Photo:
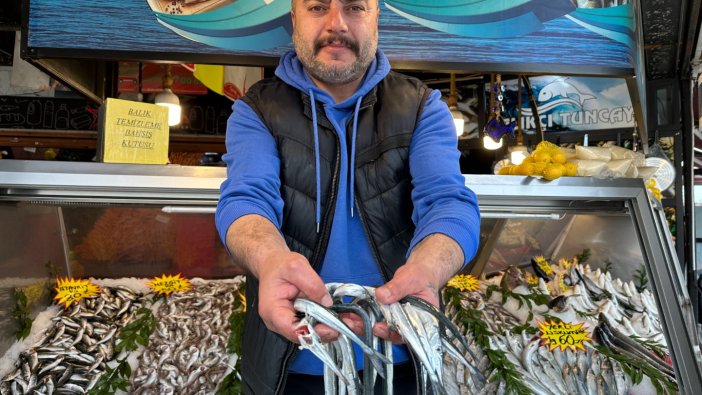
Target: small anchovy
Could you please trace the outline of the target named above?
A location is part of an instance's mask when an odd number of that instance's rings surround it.
[[[186,293],[169,295],[164,301],[154,305],[154,314],[157,324],[149,339],[148,345],[143,349],[137,360],[137,366],[130,379],[132,393],[166,393],[170,391],[182,393],[214,393],[221,377],[225,373],[227,366],[227,341],[230,331],[228,319],[233,310],[233,302],[237,296],[239,283],[211,281],[204,283],[194,283],[192,289]]]
[[[121,320],[131,312],[126,310],[122,316],[116,315],[116,311],[100,307],[114,304],[121,297],[113,290],[105,286],[99,295],[77,302],[68,309],[62,311],[50,321],[50,325],[43,337],[29,349],[20,354],[21,362],[18,367],[19,374],[13,373],[7,377],[10,389],[17,389],[23,393],[59,394],[64,393],[86,393],[90,382],[86,375],[98,378],[105,370],[107,357],[101,357],[94,345],[98,342],[107,349],[113,349],[117,332],[100,331],[105,322],[116,322]],[[136,302],[129,310],[141,307],[141,302]]]

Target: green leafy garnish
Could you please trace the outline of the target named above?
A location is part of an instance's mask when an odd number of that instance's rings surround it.
[[[510,332],[514,334],[518,334],[527,333],[525,334],[535,335],[538,331],[538,329],[534,327],[530,324],[530,321],[528,321],[523,324],[515,326],[510,329]]]
[[[541,315],[543,316],[544,322],[548,322],[561,323],[562,321],[559,317],[553,316],[549,314],[545,313]]]
[[[242,284],[239,289],[237,297],[235,299],[232,313],[229,317],[230,333],[227,345],[227,352],[231,354],[237,354],[238,356],[235,366],[232,367],[232,372],[225,377],[219,386],[216,393],[218,395],[238,395],[243,394],[243,388],[240,376],[238,372],[241,370],[241,353],[243,336],[244,320],[246,309],[244,294],[246,284]]]
[[[642,265],[640,268],[635,271],[635,273],[634,277],[636,280],[638,284],[636,286],[638,292],[642,292],[647,288],[648,284],[647,274],[644,267]]]
[[[534,393],[521,381],[521,374],[516,370],[514,365],[508,360],[504,351],[492,349],[490,343],[490,336],[495,336],[495,334],[489,330],[479,311],[463,308],[460,301],[460,291],[454,288],[446,287],[445,292],[446,302],[456,308],[456,315],[453,320],[466,328],[473,336],[476,342],[485,353],[488,359],[488,369],[492,371],[489,381],[504,380],[507,394],[527,395]]]
[[[649,339],[645,339],[635,335],[629,337],[646,348],[650,349],[654,353],[661,359],[666,359],[669,355],[664,345],[655,341]]]
[[[125,357],[124,359],[118,360],[118,365],[113,368],[108,366],[105,371],[98,380],[93,388],[88,393],[88,395],[112,395],[118,390],[127,392],[129,385],[129,379],[131,375],[131,368]]]
[[[232,354],[233,353],[240,355],[241,353],[242,342],[245,311],[245,307],[242,302],[241,298],[236,298],[234,304],[234,308],[232,313],[229,318],[230,330],[230,335],[228,340],[227,349],[228,353]]]
[[[46,284],[47,294],[47,302],[50,304],[54,302],[54,298],[56,294],[56,281],[61,272],[60,268],[49,260],[45,265],[47,272],[47,280]]]
[[[573,309],[577,316],[584,317],[597,317],[598,313],[591,313],[583,311],[573,308]]]
[[[576,255],[577,263],[581,264],[581,265],[588,261],[591,256],[591,251],[589,248],[585,248],[581,253]]]
[[[14,288],[13,295],[15,300],[15,304],[13,312],[13,316],[18,324],[18,329],[15,333],[16,340],[20,340],[26,338],[29,334],[31,330],[33,321],[30,317],[31,312],[28,306],[27,297],[22,289]]]
[[[236,370],[234,370],[223,379],[215,395],[239,395],[243,394],[243,386],[240,378]],[[237,361],[237,367],[239,364]]]
[[[643,380],[643,376],[647,376],[656,390],[658,394],[674,394],[678,393],[678,389],[677,384],[669,380],[668,376],[664,373],[650,365],[649,363],[640,358],[635,358],[620,353],[616,353],[604,346],[595,346],[600,353],[620,363],[624,371],[631,379],[634,384],[639,384]]]
[[[518,325],[511,328],[510,332],[514,334],[520,334],[524,333],[533,335],[537,333],[539,330],[531,325],[531,321],[533,320],[534,316],[533,312],[530,311],[526,320],[524,324]]]
[[[150,309],[145,307],[142,307],[137,310],[137,318],[122,328],[120,331],[118,340],[115,346],[115,351],[120,352],[124,350],[133,351],[137,349],[138,345],[147,346],[149,339],[149,337],[156,327],[157,322]]]
[[[541,292],[533,288],[531,294],[525,294],[515,293],[509,290],[502,289],[498,286],[492,284],[487,286],[486,293],[486,300],[489,300],[494,292],[498,292],[502,294],[501,304],[504,305],[507,301],[509,296],[515,299],[519,302],[518,308],[520,308],[526,304],[530,311],[533,309],[534,305],[547,305],[551,299],[550,295]]]

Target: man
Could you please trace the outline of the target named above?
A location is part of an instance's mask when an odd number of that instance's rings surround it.
[[[244,332],[242,376],[246,393],[263,394],[322,393],[322,363],[307,351],[297,351],[296,315],[292,305],[295,298],[306,297],[329,307],[332,301],[324,286],[326,282],[348,282],[377,287],[377,300],[388,305],[412,294],[438,305],[438,290],[473,257],[478,244],[479,216],[475,195],[466,187],[460,171],[455,131],[450,113],[437,91],[431,91],[415,79],[391,72],[387,58],[377,49],[379,8],[377,0],[293,0],[291,13],[295,51],[284,54],[273,78],[259,82],[234,104],[226,135],[228,178],[223,184],[216,217],[218,230],[235,260],[247,269],[247,312]],[[402,345],[394,352],[398,373],[411,366],[406,349]],[[401,343],[401,338],[382,323],[373,328],[374,335]],[[316,331],[328,342],[339,334],[319,324]],[[356,332],[362,332],[357,318],[348,315],[345,320]],[[413,387],[414,376],[403,380]],[[359,370],[363,360],[357,355]]]

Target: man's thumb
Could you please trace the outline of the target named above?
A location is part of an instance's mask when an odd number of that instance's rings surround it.
[[[391,304],[397,302],[396,297],[395,299],[392,289],[394,284],[388,283],[381,287],[376,290],[376,297],[379,302],[383,304]]]
[[[295,272],[291,281],[302,293],[305,297],[318,302],[327,307],[331,306],[333,303],[332,299],[328,292],[324,283],[318,275],[313,272],[311,273]]]

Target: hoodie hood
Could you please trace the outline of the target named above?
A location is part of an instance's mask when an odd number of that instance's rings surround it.
[[[324,106],[343,109],[354,107],[352,129],[351,148],[349,154],[349,173],[347,189],[351,216],[353,217],[354,205],[355,151],[358,115],[363,97],[385,78],[391,68],[388,60],[379,48],[375,57],[369,66],[356,92],[341,103],[336,103],[331,95],[317,86],[308,75],[294,51],[289,51],[283,55],[274,74],[286,83],[300,90],[310,97],[311,105],[313,132],[315,151],[315,169],[316,191],[315,216],[316,228],[319,233],[321,220],[321,193],[319,143],[316,101],[320,101]]]
[[[283,81],[309,95],[310,90],[314,91],[315,99],[327,105],[343,108],[349,107],[355,104],[359,97],[363,97],[389,73],[391,69],[389,62],[387,58],[379,48],[375,57],[369,66],[360,86],[354,94],[342,102],[337,104],[330,94],[316,86],[305,70],[294,51],[288,51],[283,55],[277,68],[274,74]]]

